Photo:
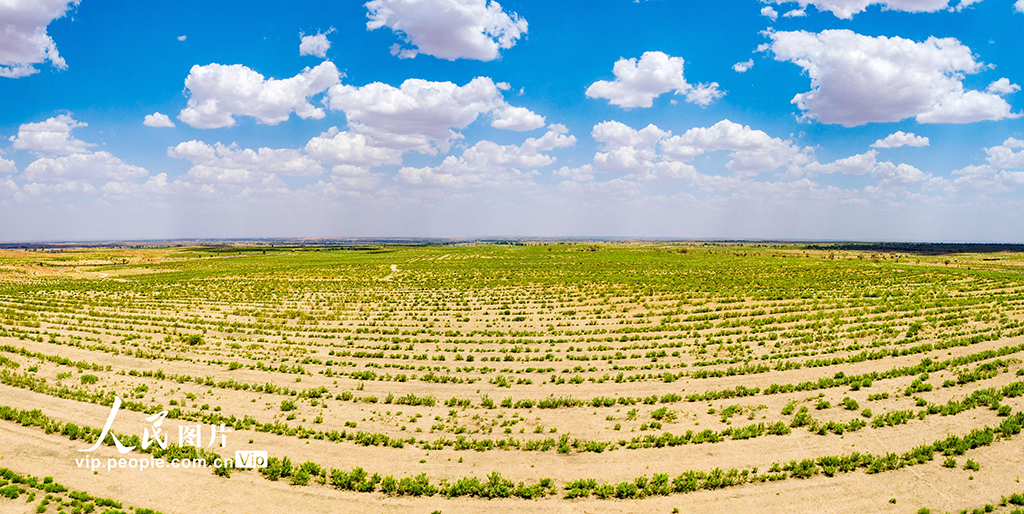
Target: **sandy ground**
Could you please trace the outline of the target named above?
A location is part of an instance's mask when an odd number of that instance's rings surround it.
[[[1018,440],[1002,442],[971,452],[970,457],[982,464],[979,472],[944,469],[936,462],[875,475],[856,472],[829,478],[820,475],[807,480],[791,479],[777,483],[753,484],[721,490],[629,501],[605,500],[496,500],[425,498],[390,498],[378,493],[371,494],[344,492],[317,485],[297,487],[281,482],[270,482],[252,472],[237,472],[229,479],[216,477],[207,470],[104,470],[96,474],[75,464],[80,444],[33,429],[5,423],[0,425],[0,439],[3,443],[0,465],[9,466],[22,473],[58,476],[64,485],[96,495],[113,497],[135,506],[157,506],[165,513],[221,512],[225,513],[326,512],[429,512],[437,508],[446,513],[504,512],[600,513],[669,512],[675,507],[684,512],[742,512],[913,512],[923,505],[939,512],[997,502],[1000,496],[1024,490],[1013,470],[1023,469],[1024,456]],[[102,447],[97,453],[101,459],[120,457],[112,447]],[[0,499],[4,512],[28,512],[11,506],[17,502]],[[889,498],[897,498],[897,504],[889,504]]]
[[[105,286],[97,286],[98,297],[85,300],[39,298],[41,325],[31,326],[32,316],[2,318],[6,324],[38,330],[43,341],[3,337],[2,344],[112,367],[112,371],[87,371],[100,379],[93,389],[113,390],[148,404],[187,400],[187,411],[206,403],[225,415],[250,416],[261,422],[281,421],[319,430],[352,430],[346,423],[356,422],[361,431],[428,440],[456,438],[452,425],[468,426],[468,438],[499,439],[505,435],[503,424],[515,419],[510,435],[518,439],[576,438],[611,442],[666,431],[678,433],[792,419],[780,411],[793,400],[821,421],[861,419],[860,409],[870,408],[876,413],[918,407],[902,392],[916,376],[882,380],[856,392],[844,387],[798,393],[668,405],[680,418],[658,430],[640,431],[658,405],[532,409],[480,409],[480,397],[538,400],[551,395],[579,398],[680,394],[811,381],[840,372],[857,374],[915,365],[926,357],[936,361],[1024,342],[1024,336],[919,354],[850,364],[700,380],[544,384],[552,373],[526,373],[526,367],[553,367],[558,377],[616,375],[607,361],[482,361],[481,356],[504,356],[500,352],[478,353],[475,363],[433,360],[393,359],[391,353],[432,354],[453,345],[446,336],[415,343],[414,350],[388,348],[386,358],[330,357],[329,350],[359,350],[390,341],[377,335],[356,336],[353,342],[294,334],[299,319],[273,316],[287,309],[315,313],[316,291],[250,304],[186,298],[114,298],[104,305]],[[0,467],[52,477],[72,488],[169,513],[218,512],[550,512],[554,513],[687,512],[915,512],[924,505],[936,513],[978,507],[1024,490],[1018,479],[1024,459],[1024,434],[968,453],[955,470],[941,467],[941,456],[927,464],[872,476],[860,471],[831,478],[820,476],[633,501],[549,498],[536,501],[390,497],[341,491],[318,485],[299,487],[265,480],[255,472],[235,472],[231,479],[217,478],[209,470],[93,471],[76,466],[83,442],[0,421]],[[853,452],[905,452],[914,446],[1000,422],[993,410],[978,408],[952,416],[934,415],[899,426],[820,436],[798,427],[790,435],[665,448],[560,454],[556,452],[424,450],[408,443],[405,448],[369,447],[244,431],[231,433],[221,455],[250,449],[345,470],[356,466],[400,478],[426,472],[433,482],[467,476],[482,478],[495,469],[514,481],[552,478],[560,485],[584,477],[613,483],[651,474],[755,466],[765,472],[772,463]],[[574,331],[649,323],[633,314],[668,308],[624,293],[607,306],[584,290],[579,315],[557,320],[562,307],[538,314],[536,298],[554,298],[571,289],[540,286],[488,290],[485,295],[510,300],[514,314],[498,314],[491,300],[487,320],[477,311],[448,310],[448,291],[402,289],[404,282],[422,270],[399,258],[399,264],[379,264],[368,277],[370,300],[339,310],[342,320],[319,321],[318,328],[398,327],[402,330],[430,325],[436,330],[545,330],[549,322]],[[0,405],[40,410],[57,420],[101,427],[110,408],[0,385]],[[302,389],[326,387],[331,400],[296,400],[298,409],[285,414],[279,404],[288,397],[119,374],[156,371]],[[77,266],[0,265],[0,279],[22,280],[57,275],[108,285],[156,270],[135,265],[114,271],[91,271],[100,261],[80,260]],[[409,382],[365,381],[320,375],[326,365],[303,364],[310,375],[228,368],[228,362],[279,364],[282,356],[290,366],[305,356],[355,362],[342,370],[410,375]],[[976,390],[1018,381],[1021,354],[1002,357],[1011,363],[1005,374],[962,386],[937,387],[960,370],[947,369],[928,378],[935,390],[914,395],[941,404]],[[148,359],[87,350],[46,342],[54,331],[61,340],[84,335],[126,352],[157,349],[163,357],[186,356],[195,362]],[[47,382],[81,387],[77,369],[6,352],[2,353]],[[482,379],[474,384],[436,384],[410,379],[421,372],[367,366],[381,364],[447,367],[437,374]],[[332,397],[345,391],[360,396],[435,396],[434,407],[343,402]],[[212,321],[284,324],[289,341],[275,335],[220,331]],[[202,346],[161,343],[172,323],[186,331],[209,328]],[[121,411],[114,430],[141,435],[147,424],[139,412]],[[662,357],[657,366],[695,360],[691,350],[716,327],[685,338],[681,357]],[[982,306],[963,315],[967,323],[947,330],[967,330],[995,323],[973,317],[991,307]],[[106,319],[86,313],[93,311],[165,317],[158,321]],[[624,350],[630,357],[614,364],[641,367],[653,364],[643,350]],[[731,405],[757,410],[751,419],[745,411],[726,425],[716,411]],[[33,512],[34,504],[0,498],[0,512]],[[392,299],[420,302],[385,319],[376,323]],[[535,383],[504,388],[487,382],[498,374]],[[743,309],[782,307],[788,301],[744,302]],[[469,398],[473,406],[465,410],[443,406],[448,398]],[[557,345],[559,359],[580,343],[568,336]],[[445,252],[425,259],[451,263],[467,256]],[[466,346],[486,350],[508,349],[492,339]],[[163,427],[175,442],[179,421],[167,419]],[[773,349],[770,342],[752,347],[753,360]],[[606,355],[631,343],[613,340],[609,350],[584,352]],[[814,349],[820,346],[789,341],[783,350]],[[981,471],[969,472],[961,467],[969,457],[981,463]],[[854,412],[837,405],[847,396],[861,404]],[[1016,319],[1022,315],[1012,299],[1001,307]],[[106,445],[96,452],[102,459],[120,456]],[[1024,397],[1003,402],[1017,411],[1024,407]],[[886,340],[903,346],[903,328]],[[889,392],[890,399],[869,402],[868,395]],[[26,307],[9,297],[0,309]],[[221,275],[210,287],[222,288],[232,280]],[[813,409],[819,398],[833,403],[830,409]],[[0,251],[0,257],[25,258],[25,253]],[[247,346],[265,335],[268,339],[255,351]],[[802,309],[817,310],[819,306],[793,299]],[[474,428],[490,425],[494,433],[471,433]],[[623,372],[661,374],[663,368]],[[508,370],[479,374],[483,366]],[[235,314],[236,309],[258,311],[262,314]],[[597,308],[607,309],[601,318],[591,316]],[[934,323],[924,331],[927,338],[937,330]],[[143,384],[149,389],[139,394],[129,392]],[[710,350],[729,352],[717,341]],[[625,419],[632,408],[637,410],[636,420]],[[813,359],[849,355],[842,351]],[[578,365],[585,371],[559,373]],[[256,284],[251,276],[235,284]],[[453,371],[469,365],[478,371]],[[124,340],[135,333],[144,339]]]

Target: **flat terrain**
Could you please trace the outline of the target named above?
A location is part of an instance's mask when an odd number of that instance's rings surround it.
[[[0,250],[0,512],[239,512],[687,512],[1013,512],[1024,500],[1024,375],[1024,254],[1009,248],[643,242],[478,245],[297,247],[243,246],[120,249]],[[155,459],[231,457],[241,450],[267,450],[271,465],[259,471],[227,468],[91,469],[75,459]],[[79,452],[94,445],[116,399],[121,403],[111,431],[133,451],[121,456],[109,435],[95,452]],[[168,448],[141,447],[149,416],[162,412]],[[201,427],[201,450],[179,439],[179,427]],[[224,439],[210,440],[211,427],[224,425]]]

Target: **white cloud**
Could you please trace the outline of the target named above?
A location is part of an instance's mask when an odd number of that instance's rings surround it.
[[[753,58],[745,62],[739,62],[733,65],[733,70],[739,73],[744,73],[750,69],[754,64]]]
[[[311,139],[304,148],[308,154],[322,163],[338,166],[351,166],[363,168],[369,168],[386,164],[400,164],[402,151],[389,148],[375,147],[370,145],[368,139],[362,134],[340,131],[334,126],[329,131]]]
[[[606,98],[610,103],[624,108],[643,107],[652,107],[654,98],[671,91],[686,96],[687,101],[704,107],[725,94],[719,90],[716,82],[694,86],[688,83],[683,75],[684,61],[681,57],[672,57],[660,51],[651,51],[643,54],[639,60],[620,58],[613,66],[614,81],[598,81],[589,86],[585,93],[588,98]]]
[[[730,152],[731,159],[726,165],[727,169],[740,176],[751,176],[774,169],[798,159],[803,151],[789,141],[771,137],[767,133],[727,120],[723,120],[710,127],[689,129],[684,134],[667,138],[661,142],[662,153],[669,159],[684,162],[706,152],[725,150]]]
[[[532,173],[521,171],[517,169],[501,167],[495,169],[487,168],[478,168],[477,165],[487,163],[471,163],[453,156],[448,156],[439,166],[418,168],[412,167],[404,167],[400,169],[396,177],[399,182],[407,185],[423,187],[448,188],[487,187],[495,188],[500,187],[506,187],[512,183],[528,180],[532,177]]]
[[[973,5],[973,4],[981,2],[983,0],[961,0],[959,4],[957,4],[955,8],[950,7],[950,11],[954,10],[958,12],[962,11],[967,8]]]
[[[67,69],[65,61],[59,54],[55,43],[47,33],[49,23],[64,16],[69,7],[78,5],[81,0],[5,0],[0,3],[0,77],[17,78],[28,76],[38,72],[34,65],[49,61],[54,68]]]
[[[988,164],[980,165],[970,165],[951,173],[958,178],[948,182],[947,189],[957,192],[965,190],[972,190],[983,195],[987,200],[993,193],[1014,191],[1024,186],[1024,171],[1012,171],[1024,169],[1024,141],[1010,137],[1000,145],[984,149],[987,156]]]
[[[1021,87],[1019,85],[1011,83],[1008,78],[1004,78],[999,79],[988,86],[987,91],[991,93],[1000,94],[1011,94],[1020,91]]]
[[[884,184],[894,183],[903,184],[908,184],[925,181],[932,177],[926,173],[911,165],[903,163],[897,165],[887,161],[878,164],[872,171],[872,177]]]
[[[195,164],[205,164],[218,160],[216,149],[212,146],[200,141],[194,140],[180,143],[174,147],[169,147],[167,151],[167,155],[173,158],[190,160]]]
[[[73,129],[87,125],[65,114],[37,123],[22,124],[17,136],[11,138],[14,148],[28,150],[38,154],[58,155],[55,157],[39,157],[25,168],[23,178],[28,182],[21,190],[30,195],[80,193],[93,193],[97,189],[91,182],[108,181],[130,183],[135,179],[148,176],[148,171],[144,168],[128,164],[106,151],[91,152],[87,149],[93,145],[73,138],[70,134]],[[13,162],[0,160],[0,171],[13,171]],[[4,170],[5,163],[10,163],[12,169]]]
[[[1014,4],[1014,8],[1017,12],[1021,13],[1024,13],[1024,0],[1017,0],[1018,1]]]
[[[803,170],[810,174],[819,173],[825,174],[838,173],[852,175],[862,175],[869,174],[883,185],[894,184],[900,184],[905,185],[925,181],[931,179],[932,175],[928,174],[911,165],[903,163],[897,164],[888,161],[878,162],[876,158],[878,153],[875,149],[864,153],[840,159],[828,164],[821,164],[817,162],[813,162],[803,167]]]
[[[986,154],[988,155],[987,159],[991,166],[1001,169],[1024,168],[1024,150],[1014,152],[1013,148],[1024,148],[1024,141],[1010,137],[1001,145],[985,149]]]
[[[552,170],[552,174],[555,176],[563,177],[574,182],[587,182],[595,179],[593,174],[594,170],[590,164],[574,168],[565,166],[556,170]]]
[[[230,65],[212,64],[204,66],[194,65],[185,81],[185,86],[190,92],[188,106],[180,112],[179,119],[195,128],[217,128],[233,126],[236,122],[234,116],[238,115],[255,117],[262,123],[274,125],[287,120],[293,111],[302,119],[322,119],[325,111],[310,104],[308,99],[339,83],[341,74],[332,62],[326,61],[312,69],[306,68],[298,75],[285,79],[265,79],[263,75],[243,65]]]
[[[659,141],[668,136],[670,132],[663,131],[653,124],[639,130],[634,129],[620,122],[614,121],[605,121],[594,126],[591,135],[600,145],[599,151],[594,155],[594,163],[596,168],[601,171],[637,171],[652,164],[657,155],[655,147]]]
[[[14,181],[5,178],[5,179],[0,180],[0,193],[5,193],[9,195],[13,195],[19,192],[20,189]]]
[[[904,146],[922,147],[929,146],[929,138],[916,135],[912,133],[905,133],[901,131],[897,131],[883,139],[879,139],[870,146],[874,148],[896,148]]]
[[[76,193],[91,194],[95,192],[96,188],[88,182],[80,180],[71,180],[52,184],[47,184],[32,182],[24,185],[22,190],[30,195],[37,196],[44,194],[61,194]]]
[[[366,190],[371,189],[379,183],[382,175],[369,172],[366,168],[346,166],[336,166],[332,169],[331,178],[332,180],[329,185],[321,181],[316,185],[323,192],[330,194],[335,194],[348,191],[357,190]]]
[[[594,154],[593,167],[567,168],[560,169],[557,174],[580,182],[596,172],[628,172],[627,179],[651,180],[687,180],[701,188],[711,190],[723,187],[734,187],[763,172],[786,166],[798,168],[810,161],[811,149],[797,146],[788,141],[770,136],[764,132],[723,119],[711,127],[693,128],[678,136],[674,136],[652,124],[639,131],[617,121],[606,121],[593,126],[592,135],[599,144],[598,152]],[[690,162],[697,156],[714,151],[727,151],[730,159],[725,167],[733,176],[701,175]]]
[[[461,159],[473,169],[492,169],[512,167],[526,169],[535,169],[555,163],[555,158],[539,152],[535,148],[524,145],[520,146],[512,145],[499,145],[491,141],[483,140],[463,152]]]
[[[539,138],[529,138],[524,142],[523,146],[541,151],[549,151],[558,148],[573,147],[577,141],[576,137],[569,134],[568,128],[560,124],[553,124],[548,127],[549,129],[544,135]]]
[[[806,17],[807,15],[805,9],[796,9],[788,11],[782,16],[790,18],[801,17]]]
[[[143,124],[148,127],[167,128],[171,128],[175,127],[174,123],[171,120],[168,115],[157,112],[152,113],[154,114],[145,115]]]
[[[724,96],[726,93],[718,89],[719,85],[716,81],[709,84],[699,84],[691,88],[686,94],[686,101],[704,107],[708,106],[716,100]]]
[[[800,5],[800,11],[810,5],[821,11],[830,11],[837,17],[843,19],[851,19],[854,15],[862,12],[872,5],[881,5],[883,10],[901,11],[918,13],[923,12],[935,12],[948,8],[950,0],[762,0],[763,2],[781,5],[795,3]],[[969,5],[981,0],[962,0],[961,4]]]
[[[319,32],[314,36],[304,36],[300,35],[300,56],[314,56],[322,58],[326,58],[326,52],[330,49],[331,44],[327,37],[329,33],[333,32],[333,28],[324,33]]]
[[[148,172],[143,168],[127,164],[105,151],[90,153],[79,153],[53,158],[41,158],[29,164],[24,171],[26,180],[38,183],[57,184],[95,180],[127,180],[140,177],[147,176]]]
[[[462,58],[490,61],[498,58],[500,49],[511,48],[521,36],[527,33],[528,22],[514,13],[506,14],[497,2],[485,0],[371,0],[365,4],[368,10],[367,30],[388,27],[398,34],[410,47],[402,48],[396,43],[391,52],[402,58],[412,58],[421,53],[448,60],[454,60]]]
[[[412,150],[432,154],[440,150],[447,153],[451,141],[462,136],[457,132],[475,121],[481,114],[494,113],[493,127],[521,130],[542,127],[544,118],[514,107],[511,113],[499,89],[490,78],[478,77],[463,86],[448,82],[433,82],[420,79],[408,79],[397,88],[383,83],[372,83],[361,87],[338,85],[329,89],[328,96],[330,109],[344,110],[351,131],[365,135],[371,139],[373,145],[403,150]]]
[[[806,32],[769,32],[772,43],[765,46],[774,53],[776,60],[793,62],[803,68],[811,78],[811,90],[794,96],[793,102],[805,113],[805,117],[825,123],[855,126],[871,122],[891,122],[913,117],[920,123],[962,123],[1020,117],[1011,112],[1009,104],[996,94],[963,89],[962,76],[979,72],[986,67],[975,60],[970,49],[955,39],[931,37],[921,43],[897,37],[872,37],[860,35],[848,30],[827,30],[818,34]]]
[[[879,153],[875,150],[871,150],[867,152],[840,159],[828,164],[822,164],[816,161],[804,166],[803,170],[811,174],[815,173],[828,174],[837,173],[853,175],[863,175],[871,172],[878,165],[876,157]]]
[[[503,129],[521,131],[526,131],[544,127],[545,123],[545,118],[523,107],[515,107],[507,104],[493,111],[494,120],[492,122],[492,126],[496,128]]]
[[[5,173],[15,173],[18,171],[14,162],[0,157],[0,174]]]
[[[19,150],[27,150],[39,153],[48,153],[62,155],[87,152],[88,147],[93,145],[71,137],[70,133],[75,128],[88,126],[86,123],[74,120],[70,115],[62,114],[42,122],[21,124],[17,135],[10,138],[13,148]]]
[[[173,158],[189,160],[193,166],[185,175],[186,180],[203,183],[230,183],[239,184],[265,181],[269,175],[300,176],[317,176],[323,173],[324,169],[315,159],[303,154],[299,150],[262,148],[255,150],[240,147],[236,144],[224,145],[218,142],[212,145],[200,141],[192,140],[167,149],[167,155]]]
[[[182,36],[178,36],[177,39],[178,41],[182,42],[186,41],[187,37],[186,35],[180,35]]]
[[[146,182],[140,184],[135,182],[115,181],[106,182],[100,189],[105,195],[119,197],[134,196],[150,194],[157,194],[167,192],[168,188],[167,173],[161,173],[150,177]]]
[[[397,177],[399,181],[409,185],[440,187],[497,186],[514,182],[522,182],[528,180],[537,168],[548,166],[556,162],[556,158],[541,152],[542,151],[571,146],[576,142],[575,136],[567,135],[568,131],[563,125],[552,125],[547,133],[539,139],[529,138],[521,146],[513,145],[501,145],[484,139],[464,151],[460,157],[450,156],[446,157],[439,166],[418,168],[406,167],[400,169]]]
[[[761,15],[767,17],[773,21],[776,21],[778,17],[778,13],[775,9],[770,6],[765,6],[760,11]]]

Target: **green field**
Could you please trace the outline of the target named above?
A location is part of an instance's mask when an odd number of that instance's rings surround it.
[[[177,484],[195,483],[238,511],[269,512],[292,501],[303,508],[350,512],[469,512],[492,511],[704,512],[709,509],[820,512],[823,493],[852,512],[1011,512],[1024,501],[1019,475],[1024,407],[1024,255],[1013,248],[817,244],[626,242],[306,247],[234,246],[38,251],[0,250],[0,466],[10,469],[0,481],[0,505],[81,513],[93,508],[194,512],[204,501],[186,496]],[[74,464],[75,448],[92,446],[117,396],[122,402],[114,431],[123,444],[139,446],[146,416],[165,411],[169,449],[132,450],[135,457],[231,457],[236,450],[267,450],[271,465],[258,471],[221,467],[160,473],[162,488],[146,487],[131,470],[84,470]],[[227,446],[178,447],[178,424],[229,426]],[[235,483],[264,488],[271,501],[256,506]],[[44,459],[32,444],[72,448]],[[119,457],[109,436],[96,454]],[[91,495],[114,497],[118,506],[100,506]],[[80,499],[58,489],[85,490]],[[61,486],[44,488],[43,474]]]

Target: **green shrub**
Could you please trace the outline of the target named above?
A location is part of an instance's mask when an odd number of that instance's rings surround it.
[[[310,473],[305,470],[301,468],[293,474],[292,473],[291,480],[291,484],[300,486],[307,485],[309,481],[310,477]]]

